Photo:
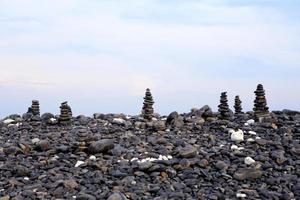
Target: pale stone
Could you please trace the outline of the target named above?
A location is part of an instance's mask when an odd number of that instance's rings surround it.
[[[255,123],[255,120],[253,119],[251,119],[246,122],[250,125]]]
[[[34,144],[36,144],[41,140],[38,138],[34,138],[30,141]]]
[[[241,193],[237,193],[236,196],[238,198],[246,198],[248,196],[245,194]]]
[[[89,157],[89,160],[96,161],[96,156],[92,155]]]
[[[256,162],[255,160],[250,157],[246,157],[244,161],[246,163],[244,164],[250,165]]]
[[[231,140],[234,141],[239,142],[244,141],[244,134],[242,130],[237,130],[239,131],[231,132]]]
[[[253,131],[249,131],[249,134],[252,135],[256,135],[257,133]]]
[[[75,167],[79,167],[81,165],[85,163],[84,161],[77,161],[75,165]]]
[[[124,124],[125,122],[125,120],[121,118],[114,118],[113,121],[114,123],[119,124]]]
[[[7,119],[2,122],[5,124],[9,124],[15,121],[16,120],[11,119]]]

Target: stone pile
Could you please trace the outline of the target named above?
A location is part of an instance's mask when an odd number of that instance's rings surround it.
[[[61,124],[66,124],[71,123],[72,117],[72,112],[70,107],[67,102],[63,102],[60,107],[60,111],[59,122]]]
[[[267,117],[269,117],[269,108],[268,108],[266,99],[265,95],[265,91],[262,84],[258,84],[256,91],[254,92],[256,96],[256,97],[254,101],[254,109],[253,107],[254,114],[256,121],[260,121],[260,119]]]
[[[144,119],[148,120],[152,120],[153,116],[154,116],[154,112],[153,105],[154,103],[152,95],[149,88],[147,88],[146,91],[143,104],[142,111],[142,115]]]
[[[235,99],[234,107],[235,111],[235,114],[242,114],[243,113],[242,110],[242,106],[241,105],[242,101],[241,101],[239,96],[236,96]]]
[[[219,110],[218,108],[219,114],[219,118],[225,120],[229,120],[230,118],[230,113],[228,103],[227,96],[227,92],[222,92],[220,98],[220,105],[218,106]]]
[[[243,121],[232,117],[224,127],[224,120],[220,119],[206,106],[188,113],[181,114],[174,112],[167,116],[157,116],[155,120],[149,122],[138,116],[130,116],[115,114],[103,114],[99,120],[87,116],[82,124],[83,116],[73,118],[71,126],[63,126],[56,123],[49,125],[45,123],[35,129],[24,129],[32,124],[28,121],[17,115],[11,115],[4,119],[0,125],[0,200],[9,199],[101,199],[108,200],[169,199],[280,199],[284,200],[299,199],[300,193],[300,143],[296,136],[299,132],[300,117],[299,113],[291,112],[272,112],[280,121],[278,128],[270,126],[266,123],[255,123],[251,114],[241,114]],[[70,120],[70,113],[67,103],[62,103],[62,109],[66,119]],[[42,114],[41,121],[54,119],[53,114]],[[204,113],[212,119],[196,123],[197,120],[203,119]],[[149,127],[158,123],[162,123],[154,129]]]
[[[32,104],[31,109],[32,109],[32,113],[34,116],[38,115],[39,116],[40,115],[40,111],[39,102],[38,100],[32,100]]]

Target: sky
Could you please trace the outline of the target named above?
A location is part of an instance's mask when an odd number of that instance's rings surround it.
[[[216,112],[219,102],[220,92],[228,91],[229,104],[232,109],[235,94],[240,96],[244,110],[253,110],[254,91],[259,83],[263,84],[266,91],[266,97],[271,110],[293,109],[300,110],[300,14],[300,0],[294,0],[133,0],[0,0],[0,91],[1,97],[0,118],[15,113],[21,114],[27,111],[32,99],[39,99],[42,112],[51,112],[58,115],[60,103],[67,99],[75,114],[112,113],[140,114],[145,89],[150,87],[155,102],[154,107],[156,112],[165,115],[173,111],[188,112],[192,108],[199,108],[207,104]]]

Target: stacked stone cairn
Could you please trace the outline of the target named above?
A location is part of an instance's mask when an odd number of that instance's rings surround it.
[[[59,122],[61,124],[67,124],[71,123],[72,117],[72,112],[70,107],[67,102],[63,102],[60,107],[60,111]]]
[[[153,116],[154,116],[154,112],[153,105],[154,103],[152,95],[149,88],[147,88],[146,91],[144,99],[144,101],[142,109],[142,117],[147,120],[152,120]]]
[[[242,110],[242,106],[241,105],[242,101],[241,101],[239,96],[237,95],[235,98],[234,108],[235,110],[235,114],[238,115],[243,113]]]
[[[33,115],[36,116],[40,116],[40,112],[39,101],[37,100],[32,100],[32,104],[31,109]]]
[[[220,105],[218,106],[219,110],[218,108],[219,114],[219,118],[224,120],[228,120],[230,119],[230,115],[228,103],[227,96],[227,92],[222,92],[220,98]]]
[[[254,108],[253,108],[255,120],[257,121],[261,121],[265,118],[270,118],[269,112],[269,108],[268,108],[266,99],[265,95],[265,91],[262,84],[258,84],[256,91],[254,92],[256,96],[255,100],[254,101]]]

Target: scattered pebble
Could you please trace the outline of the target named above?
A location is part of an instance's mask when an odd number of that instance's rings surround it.
[[[231,139],[232,141],[239,142],[244,141],[244,135],[243,131],[239,129],[238,131],[234,131],[232,128],[231,130],[229,130],[230,135],[231,133]]]
[[[250,157],[246,157],[244,161],[246,163],[244,164],[250,165],[256,162],[255,161],[255,160]]]
[[[245,194],[241,193],[237,193],[236,196],[238,198],[246,198],[248,196]]]
[[[77,161],[75,165],[75,167],[79,167],[79,166],[84,164],[86,162],[82,161]]]

